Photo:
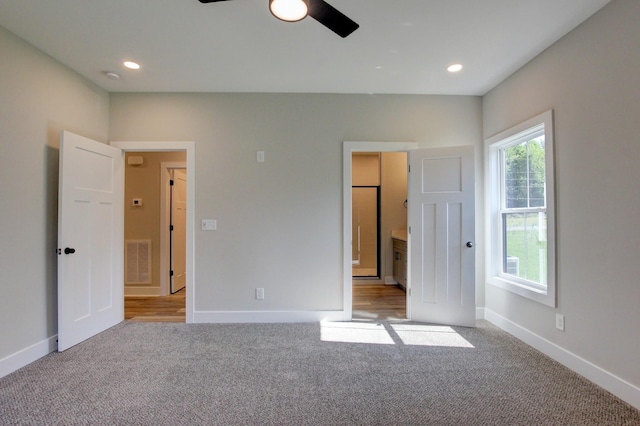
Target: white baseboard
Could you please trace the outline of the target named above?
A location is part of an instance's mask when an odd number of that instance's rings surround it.
[[[385,276],[384,279],[384,284],[387,285],[397,285],[398,283],[394,278],[393,276]]]
[[[484,308],[484,318],[493,324],[560,363],[623,400],[636,408],[640,409],[640,388],[580,357],[572,353],[552,342],[530,331],[489,309]]]
[[[486,319],[485,318],[485,308],[483,307],[476,307],[476,320]]]
[[[39,342],[31,346],[21,350],[2,359],[0,359],[0,378],[12,373],[17,370],[43,357],[56,350],[57,350],[57,335],[56,335]]]
[[[193,317],[193,323],[282,323],[305,322],[334,321],[350,321],[352,318],[346,318],[344,311],[195,311]]]

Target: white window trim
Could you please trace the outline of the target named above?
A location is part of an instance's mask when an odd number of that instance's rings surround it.
[[[487,197],[486,210],[486,221],[485,225],[488,248],[486,252],[486,279],[487,283],[551,307],[556,307],[556,279],[555,214],[554,151],[553,111],[549,110],[541,114],[489,138],[485,140],[485,188]],[[502,273],[502,227],[500,219],[500,160],[499,149],[509,144],[510,140],[544,123],[545,145],[546,203],[547,221],[547,285],[545,290],[540,286]]]

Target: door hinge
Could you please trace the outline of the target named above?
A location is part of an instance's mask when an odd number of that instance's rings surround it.
[[[411,288],[408,288],[407,291],[408,291],[408,295],[411,296]]]
[[[408,165],[408,173],[412,172],[411,171],[411,167],[412,166]]]
[[[170,275],[171,277],[174,276],[174,271],[172,270],[170,270]]]
[[[172,178],[169,182],[169,185],[172,186],[174,185],[174,181]]]
[[[170,225],[170,231],[173,231],[174,230],[174,226],[172,225]]]
[[[411,234],[411,226],[409,226],[408,229],[408,233]]]

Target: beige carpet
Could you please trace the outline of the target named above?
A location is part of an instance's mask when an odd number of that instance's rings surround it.
[[[125,322],[63,353],[54,353],[0,380],[0,425],[402,425],[640,425],[639,411],[484,321],[476,329],[429,326],[400,322],[367,323],[203,325]]]

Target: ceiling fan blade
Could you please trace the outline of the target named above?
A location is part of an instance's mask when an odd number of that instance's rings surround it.
[[[346,37],[359,28],[359,24],[355,22],[323,0],[308,0],[309,10],[308,15],[316,20],[340,36],[344,38]]]
[[[202,3],[209,3],[223,1],[230,1],[228,0],[198,0]]]

